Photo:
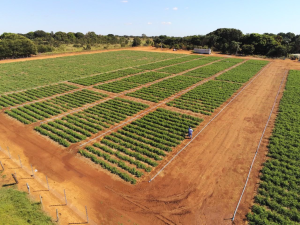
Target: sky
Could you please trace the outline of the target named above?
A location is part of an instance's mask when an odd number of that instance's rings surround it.
[[[204,35],[219,28],[233,28],[241,30],[244,34],[249,33],[267,33],[292,32],[296,34],[300,34],[300,0],[287,0],[283,1],[275,0],[161,0],[50,0],[0,0],[0,35],[4,32],[21,33],[26,33],[37,30],[43,30],[47,32],[55,32],[59,31],[68,32],[79,32],[86,33],[93,30],[96,34],[108,35],[106,34],[125,35],[140,35],[145,34],[149,36],[166,35],[180,37],[192,35]]]

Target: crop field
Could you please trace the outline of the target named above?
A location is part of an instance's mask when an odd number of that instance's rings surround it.
[[[185,139],[185,132],[188,126],[194,128],[198,126],[202,119],[166,110],[160,108],[153,112],[148,114],[141,119],[137,120],[117,131],[103,138],[100,143],[96,143],[92,146],[87,146],[84,150],[80,150],[79,153],[102,167],[119,176],[126,181],[135,184],[137,178],[141,177],[146,172],[150,172],[152,168],[157,166],[162,159],[175,147],[181,143],[181,141]]]
[[[12,169],[12,174],[16,168],[21,169],[21,161],[32,166],[36,176],[49,177],[50,188],[60,193],[65,189],[72,205],[78,207],[80,212],[87,206],[90,217],[98,224],[108,224],[108,220],[115,224],[224,224],[232,215],[240,198],[251,163],[266,123],[270,121],[261,146],[237,214],[237,224],[243,224],[247,218],[250,224],[299,224],[299,156],[300,65],[288,60],[260,60],[249,57],[227,56],[215,54],[211,56],[186,54],[182,51],[166,53],[159,48],[151,52],[141,51],[120,51],[0,64],[0,154],[7,149],[20,164]],[[194,130],[192,138],[188,137],[188,127]],[[268,118],[271,109],[275,109],[272,117]],[[41,194],[33,186],[33,194]],[[2,163],[11,159],[2,157]],[[279,105],[275,98],[282,98]]]
[[[270,157],[264,165],[262,172],[258,193],[255,198],[255,204],[252,208],[252,213],[249,213],[247,217],[250,224],[273,224],[298,224],[300,221],[300,214],[299,210],[300,204],[300,192],[299,183],[300,165],[299,161],[300,151],[300,145],[299,141],[300,135],[300,122],[299,118],[300,112],[300,71],[294,71],[290,71],[283,96],[280,102],[279,114],[276,119],[275,126],[270,140],[268,157]]]
[[[155,72],[146,72],[148,73],[143,73],[139,75],[134,76],[117,81],[100,85],[93,88],[95,88],[111,92],[118,93],[138,87],[144,84],[170,76],[170,74]]]
[[[25,124],[29,124],[32,123],[49,118],[53,116],[58,115],[69,110],[77,108],[89,103],[92,103],[102,99],[108,95],[84,89],[83,90],[68,94],[57,97],[53,99],[35,103],[27,105],[13,109],[5,111],[8,115],[16,119]]]
[[[5,95],[0,96],[0,108],[12,106],[32,101],[41,99],[42,98],[48,97],[66,92],[77,89],[77,87],[75,86],[65,84],[61,83],[63,84],[52,85],[35,89],[33,89],[16,93]]]
[[[165,72],[175,74],[180,73],[187,70],[200,66],[205,64],[219,60],[221,59],[218,57],[202,57],[204,58],[199,58],[201,59],[191,61],[176,65],[167,67],[159,70],[157,71],[161,72]]]
[[[182,63],[193,60],[198,59],[203,57],[201,56],[191,55],[193,56],[187,56],[179,58],[172,59],[159,62],[147,64],[147,65],[138,66],[137,68],[139,69],[146,70],[152,70],[157,69],[163,67],[170,66],[175,64]]]
[[[31,88],[43,85],[74,79],[93,74],[104,73],[109,71],[141,65],[173,58],[182,57],[182,55],[175,54],[129,51],[118,51],[114,52],[110,52],[94,54],[63,57],[52,59],[35,60],[31,61],[13,63],[1,64],[0,77],[1,77],[0,88],[0,94],[7,92]]]

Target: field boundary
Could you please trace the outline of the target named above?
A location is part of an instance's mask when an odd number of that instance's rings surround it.
[[[255,77],[251,79],[251,81],[242,88],[225,106],[209,121],[194,137],[180,150],[175,154],[171,160],[169,160],[165,166],[157,172],[155,176],[152,177],[149,181],[149,183],[153,181],[170,163],[188,146],[191,142],[195,140],[195,139],[210,123],[214,121],[214,119],[218,117],[221,112],[229,105],[230,105],[232,101],[238,97],[242,91],[252,83],[262,72],[272,64],[272,62],[268,64],[255,76]]]

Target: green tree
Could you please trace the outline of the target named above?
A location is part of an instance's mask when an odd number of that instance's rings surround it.
[[[141,44],[141,39],[139,37],[135,37],[133,40],[133,45],[132,43],[133,48],[135,46],[140,46]]]
[[[242,53],[246,55],[252,55],[255,50],[255,49],[254,45],[251,44],[247,45],[249,44],[244,44],[242,47]]]
[[[37,53],[37,49],[35,45],[32,41],[25,37],[21,35],[10,33],[5,33],[1,35],[0,48],[0,58],[4,59],[5,58],[13,58],[28,57],[32,55]]]

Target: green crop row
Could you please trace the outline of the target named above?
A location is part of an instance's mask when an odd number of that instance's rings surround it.
[[[224,59],[220,61],[214,63],[210,65],[208,65],[186,73],[184,75],[188,76],[205,78],[209,77],[218,73],[235,65],[243,61],[242,59],[228,58],[230,59]]]
[[[222,104],[236,92],[241,86],[240,84],[236,83],[230,83],[228,82],[212,80],[197,87],[176,99],[166,104],[169,106],[175,107],[181,109],[188,110],[193,112],[200,113],[207,115],[211,115],[212,112]]]
[[[52,84],[58,82],[76,79],[94,74],[103,73],[136,66],[173,58],[182,57],[181,54],[161,53],[138,51],[128,51],[118,51],[79,55],[74,56],[60,57],[49,59],[35,60],[20,62],[1,64],[0,77],[1,77],[0,88],[0,94],[13,91],[37,87],[39,86]]]
[[[209,63],[212,62],[222,59],[223,58],[215,57],[203,57],[198,60],[195,60],[180,64],[176,65],[175,65],[158,70],[160,72],[165,72],[175,74],[183,72],[187,70],[192,69],[196,67],[204,65]]]
[[[107,96],[103,94],[96,92],[84,89],[84,90],[79,91],[64,95],[55,98],[50,100],[35,103],[10,110],[15,113],[13,114],[9,113],[8,114],[9,110],[5,111],[8,115],[15,118],[14,115],[22,116],[25,120],[19,121],[26,124],[35,122],[39,120],[42,120],[46,118],[50,118],[51,116],[55,116],[74,108],[80,107],[86,104],[95,102]]]
[[[186,56],[178,58],[172,59],[167,60],[159,62],[149,64],[136,67],[139,69],[148,70],[152,70],[157,69],[162,67],[171,66],[171,65],[185,62],[189,61],[203,57],[204,56],[191,55],[190,56]]]
[[[70,82],[82,85],[87,86],[93,85],[98,83],[107,81],[122,77],[128,76],[129,75],[136,74],[142,72],[142,70],[132,68],[128,68],[130,69],[127,69],[111,72],[106,73],[88,77],[87,78],[83,78],[71,81]]]
[[[118,93],[135,88],[144,84],[170,76],[170,74],[154,72],[146,72],[148,73],[144,73],[127,78],[125,78],[121,80],[96,86],[93,88],[95,88],[111,92]]]
[[[75,86],[64,84],[56,84],[58,85],[53,85],[25,91],[0,96],[0,109],[3,107],[7,107],[16,105],[44,98],[70,91],[71,90],[77,89],[77,87]]]
[[[300,122],[299,118],[300,114],[300,71],[290,71],[286,85],[286,89],[280,102],[279,113],[276,119],[272,135],[269,142],[269,146],[268,159],[262,170],[260,185],[255,200],[255,204],[252,208],[252,212],[247,215],[249,224],[299,224],[300,222],[300,163]]]
[[[148,87],[145,87],[132,93],[125,94],[128,96],[139,98],[150,101],[154,102],[158,102],[164,99],[169,97],[178,92],[202,80],[200,79],[202,78],[198,78],[183,76],[177,76],[170,78],[152,85]]]
[[[42,124],[40,127],[47,131],[47,136],[49,136],[48,133],[52,133],[64,139],[69,143],[76,143],[86,139],[86,138],[103,130],[110,127],[116,123],[118,123],[124,120],[129,116],[131,116],[148,107],[147,105],[120,98],[116,98],[99,104],[84,110],[84,111],[72,114],[66,116],[61,119],[50,122],[46,124]],[[17,112],[11,111],[18,115]]]
[[[257,73],[266,65],[270,62],[269,61],[255,60],[249,60],[241,65],[223,74],[216,78],[218,80],[222,80],[234,82],[243,83],[247,82],[247,81]]]
[[[155,111],[148,114],[142,118],[135,121],[119,130],[108,135],[103,138],[100,143],[95,143],[91,151],[90,146],[85,148],[96,156],[104,158],[109,163],[116,163],[111,161],[111,155],[119,159],[115,162],[123,161],[135,165],[137,169],[142,169],[146,172],[150,172],[152,167],[157,166],[159,161],[163,159],[163,157],[167,156],[167,152],[171,152],[173,147],[177,147],[185,137],[189,126],[194,128],[199,125],[202,119],[174,112],[160,108]],[[136,176],[135,168],[127,167],[129,168],[121,167],[127,172]],[[148,168],[144,163],[149,164]]]

